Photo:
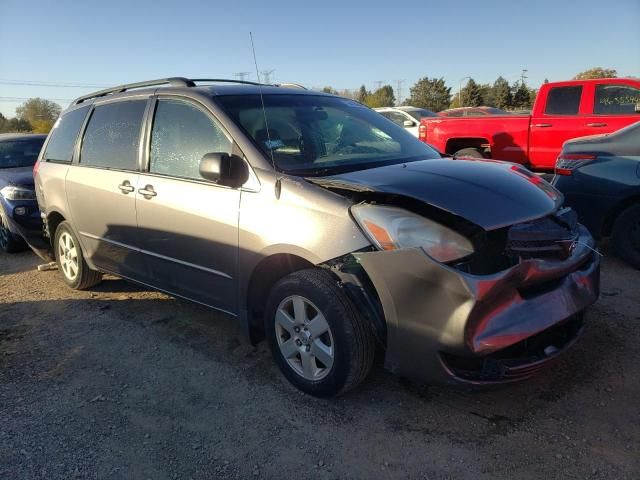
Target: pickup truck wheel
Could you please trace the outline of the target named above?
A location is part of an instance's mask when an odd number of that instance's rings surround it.
[[[54,251],[58,267],[66,284],[74,289],[83,290],[100,283],[102,277],[101,273],[90,269],[84,259],[81,247],[76,237],[66,221],[62,221],[56,230],[54,245]]]
[[[295,272],[280,280],[273,288],[268,298],[265,316],[265,331],[274,359],[284,375],[294,386],[308,394],[319,397],[328,397],[342,394],[358,385],[367,375],[372,365],[375,352],[375,343],[371,325],[360,315],[332,277],[322,269],[309,269]]]
[[[640,269],[640,203],[629,207],[619,214],[614,223],[611,236],[612,246],[615,253],[626,262],[635,268]]]
[[[474,158],[485,158],[485,157],[481,150],[480,150],[476,148],[465,148],[460,150],[459,150],[453,155],[457,158],[463,157]]]
[[[0,214],[0,249],[6,253],[15,253],[20,251],[25,248],[25,244],[23,240],[19,237],[17,237],[10,231],[8,227],[4,222]]]

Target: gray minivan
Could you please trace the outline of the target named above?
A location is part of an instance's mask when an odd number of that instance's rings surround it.
[[[599,259],[588,231],[576,222],[575,214],[562,206],[563,198],[553,187],[521,166],[494,161],[445,159],[394,123],[353,100],[292,87],[229,81],[171,78],[116,87],[79,98],[62,114],[49,136],[35,168],[36,190],[47,234],[64,280],[73,289],[91,288],[107,272],[238,317],[251,342],[267,339],[279,368],[291,383],[311,395],[332,396],[353,388],[367,376],[377,352],[390,371],[422,381],[467,385],[492,385],[528,377],[569,347],[582,329],[584,310],[599,297]]]

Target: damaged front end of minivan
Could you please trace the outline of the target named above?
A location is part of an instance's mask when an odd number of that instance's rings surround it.
[[[455,238],[454,248],[434,249],[423,246],[394,246],[395,234],[375,224],[363,227],[375,248],[352,253],[327,264],[341,281],[361,312],[370,317],[385,349],[385,367],[394,373],[427,382],[466,385],[493,385],[527,378],[571,346],[582,330],[583,311],[598,299],[600,256],[588,231],[577,222],[574,212],[561,207],[562,195],[522,169],[510,169],[508,165],[498,165],[494,168],[520,177],[548,198],[545,208],[521,209],[520,220],[505,222],[510,205],[494,205],[494,211],[489,211],[476,182],[477,208],[460,215],[427,189],[434,183],[426,183],[422,191],[403,185],[404,195],[389,186],[398,183],[353,182],[346,178],[323,180],[316,183],[351,198],[356,202],[352,210],[362,205],[402,210],[434,221],[470,241],[471,248]],[[414,178],[425,172],[420,166],[414,166]],[[429,161],[428,172],[437,175],[437,168]],[[489,187],[486,195],[493,196],[497,191]],[[356,212],[353,216],[362,227],[363,223]],[[412,224],[405,222],[405,228],[411,230]]]

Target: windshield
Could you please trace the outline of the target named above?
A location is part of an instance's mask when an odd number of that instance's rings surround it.
[[[264,96],[264,113],[259,95],[217,96],[216,100],[227,113],[254,141],[270,160],[272,155],[277,168],[282,171],[298,175],[320,176],[392,164],[440,157],[437,152],[394,123],[355,101],[331,96],[272,94]],[[265,125],[265,114],[269,130]]]
[[[0,168],[13,168],[34,166],[45,138],[38,138],[14,140],[0,141]]]
[[[405,112],[414,118],[419,121],[423,118],[428,117],[437,117],[438,115],[434,112],[424,109],[413,109],[411,110],[404,110]]]

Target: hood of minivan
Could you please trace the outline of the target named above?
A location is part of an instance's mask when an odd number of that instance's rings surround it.
[[[560,206],[563,200],[562,194],[541,178],[518,165],[495,161],[434,159],[368,169],[325,177],[308,179],[316,184],[330,188],[385,193],[413,198],[461,217],[487,230],[491,230],[541,217],[550,214]]]
[[[0,185],[17,185],[29,187],[34,187],[33,172],[33,167],[19,167],[17,168],[8,168],[0,169]]]

